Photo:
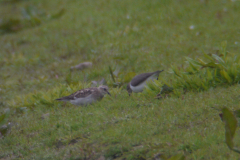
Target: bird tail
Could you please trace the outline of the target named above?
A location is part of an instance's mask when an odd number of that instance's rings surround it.
[[[157,72],[156,70],[154,74],[158,74],[164,71],[165,70],[158,70]]]
[[[157,70],[159,71],[155,71],[154,75],[156,75],[158,81],[159,74],[165,70]]]
[[[54,100],[63,101],[68,101],[70,100],[65,97],[63,97],[61,98],[56,99]]]

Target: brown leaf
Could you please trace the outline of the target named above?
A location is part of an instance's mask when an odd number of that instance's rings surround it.
[[[92,67],[92,62],[84,62],[79,64],[75,66],[73,66],[72,65],[71,70],[75,70],[73,69],[77,70],[81,70]]]

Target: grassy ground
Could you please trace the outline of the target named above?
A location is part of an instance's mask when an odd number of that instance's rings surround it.
[[[0,111],[3,112],[5,108],[10,107],[11,113],[9,120],[13,125],[10,133],[4,138],[0,139],[0,159],[7,159],[21,158],[28,159],[96,159],[102,156],[109,159],[151,159],[158,153],[170,156],[180,153],[184,154],[187,159],[238,159],[239,155],[230,151],[224,141],[224,125],[218,115],[223,106],[236,110],[239,106],[239,94],[240,86],[220,87],[203,92],[190,92],[178,98],[174,97],[159,100],[141,93],[129,97],[125,89],[111,88],[112,97],[106,96],[102,101],[87,107],[78,107],[53,101],[56,98],[90,85],[91,80],[100,80],[103,76],[111,87],[112,81],[108,67],[121,66],[122,77],[127,72],[143,73],[162,69],[166,70],[161,75],[167,82],[170,77],[167,71],[172,64],[181,67],[185,62],[185,56],[193,58],[202,57],[203,50],[207,53],[216,53],[222,41],[228,41],[228,51],[232,53],[239,53],[240,38],[239,26],[240,2],[223,0],[196,0],[176,1],[164,0],[160,1],[128,0],[117,1],[102,0],[96,1],[92,0],[68,1],[53,0],[17,1],[0,1],[0,19],[22,18],[22,10],[29,6],[41,13],[45,13],[45,17],[55,13],[64,8],[65,12],[62,17],[43,21],[35,27],[27,27],[16,33],[8,33],[0,35]],[[70,67],[85,61],[93,61],[93,67],[84,72],[78,71],[72,72],[71,81],[66,81]],[[36,97],[42,93],[46,93],[46,97],[51,103],[42,103],[36,98],[36,102],[30,98],[32,94]],[[22,113],[14,109],[27,106],[28,110]],[[234,142],[239,146],[240,135],[238,130]],[[50,98],[48,92],[54,93]]]

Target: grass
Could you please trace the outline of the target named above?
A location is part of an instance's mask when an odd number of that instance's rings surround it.
[[[239,23],[238,19],[240,2],[236,1],[215,0],[209,1],[184,1],[154,0],[150,2],[141,0],[137,1],[132,0],[114,1],[101,0],[97,1],[78,1],[42,0],[28,1],[21,0],[14,2],[0,1],[0,19],[17,18],[22,18],[21,10],[32,5],[39,12],[52,15],[64,8],[65,12],[61,17],[43,22],[39,25],[25,28],[17,32],[0,34],[0,55],[0,111],[2,112],[9,107],[11,111],[8,121],[13,124],[11,131],[8,135],[0,140],[0,159],[10,158],[39,159],[96,159],[101,156],[110,159],[151,159],[160,153],[169,157],[180,153],[185,155],[187,159],[237,159],[239,155],[229,150],[225,142],[224,124],[219,117],[222,107],[227,107],[234,110],[239,108],[239,85],[225,85],[199,92],[190,91],[178,97],[169,97],[159,100],[154,98],[154,94],[146,95],[146,92],[135,94],[129,97],[124,86],[120,88],[111,88],[112,97],[106,96],[102,101],[87,107],[79,107],[54,101],[54,99],[90,85],[91,80],[100,80],[103,76],[111,87],[112,80],[109,70],[109,65],[114,69],[121,67],[120,77],[124,78],[125,74],[129,72],[138,73],[149,72],[161,69],[166,70],[160,74],[162,80],[167,81],[172,77],[167,71],[173,65],[180,68],[184,67],[185,57],[198,58],[203,57],[203,53],[215,53],[221,49],[221,42],[228,41],[227,50],[233,54],[239,54]],[[70,67],[85,61],[93,61],[93,67],[87,70],[71,72],[71,77],[69,82]],[[235,136],[235,145],[239,147],[239,129]]]

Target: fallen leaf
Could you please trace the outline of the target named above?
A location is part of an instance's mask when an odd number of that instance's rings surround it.
[[[73,66],[72,65],[71,70],[75,70],[73,69],[77,70],[81,70],[92,67],[92,62],[84,62],[79,64],[75,66]]]

